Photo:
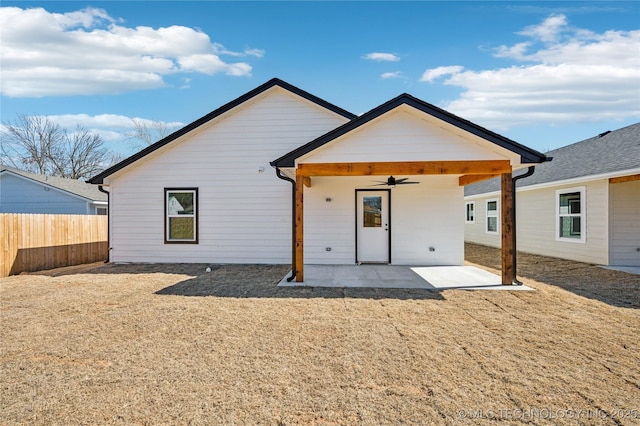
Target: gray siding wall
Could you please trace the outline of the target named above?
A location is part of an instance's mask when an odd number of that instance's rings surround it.
[[[634,181],[630,182],[620,183],[610,185],[610,217],[611,221],[610,236],[610,265],[627,266],[640,266],[640,181]]]
[[[87,214],[87,202],[73,196],[41,184],[23,179],[7,173],[3,173],[0,177],[0,213],[32,213],[55,214]]]
[[[517,247],[519,251],[597,264],[608,264],[608,212],[608,179],[603,179],[586,183],[557,186],[535,190],[518,190],[517,195]],[[586,223],[586,242],[560,241],[556,239],[556,222],[558,218],[556,211],[556,190],[575,188],[583,185],[585,190],[586,210],[583,219]],[[465,224],[465,241],[498,247],[501,243],[499,235],[486,234],[486,199],[499,198],[498,195],[486,197],[467,197],[464,201],[476,201],[476,224]]]
[[[475,223],[465,223],[465,241],[472,242],[493,247],[501,247],[500,212],[500,195],[493,195],[493,196],[474,198],[465,197],[465,205],[467,201],[475,201]],[[498,199],[498,233],[496,234],[486,232],[487,224],[486,215],[487,211],[486,200],[494,200]],[[464,209],[462,213],[466,213]]]

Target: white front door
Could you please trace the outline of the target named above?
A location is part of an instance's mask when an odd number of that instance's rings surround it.
[[[356,241],[357,245],[356,254],[356,261],[366,263],[390,263],[390,250],[389,203],[389,190],[380,190],[372,191],[358,190],[356,194],[357,212],[356,210],[357,218]]]

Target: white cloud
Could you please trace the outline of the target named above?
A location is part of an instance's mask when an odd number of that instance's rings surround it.
[[[588,30],[570,27],[566,18],[561,15],[551,15],[539,25],[525,28],[520,34],[526,36],[528,40],[509,46],[501,46],[495,50],[495,56],[516,61],[514,65],[504,68],[485,70],[463,70],[452,67],[439,67],[425,72],[421,80],[429,82],[442,75],[449,75],[444,84],[463,88],[459,98],[442,106],[465,118],[489,127],[504,130],[521,125],[541,124],[550,125],[617,119],[621,120],[640,116],[639,96],[640,68],[640,30],[628,31],[608,31],[599,34]]]
[[[443,66],[432,69],[429,69],[425,71],[419,81],[426,82],[431,82],[438,78],[442,76],[456,74],[462,71],[465,68],[461,66]]]
[[[402,73],[400,71],[397,71],[393,72],[388,72],[384,73],[379,77],[382,79],[391,79],[400,78],[402,77]]]
[[[395,55],[397,54],[390,53],[372,52],[374,53],[369,53],[363,56],[364,60],[365,59],[377,61],[388,61],[395,62],[400,60],[399,56]]]
[[[567,25],[567,18],[563,15],[551,15],[539,25],[534,25],[526,27],[523,31],[517,33],[519,34],[538,39],[545,42],[555,42],[560,34]]]
[[[155,122],[159,122],[168,129],[175,130],[184,126],[185,124],[181,122],[165,122],[137,117],[130,117],[122,115],[112,114],[101,114],[92,116],[87,114],[64,114],[60,115],[48,115],[46,118],[66,129],[72,130],[78,125],[88,129],[93,132],[101,135],[105,141],[110,141],[121,142],[130,138],[129,134],[134,130],[133,119],[152,128]]]
[[[217,43],[212,42],[208,35],[196,29],[182,26],[155,28],[141,26],[127,27],[101,9],[90,8],[63,14],[51,13],[42,8],[26,9],[15,7],[1,7],[0,12],[0,23],[2,74],[0,90],[3,95],[14,97],[37,97],[59,95],[74,95],[107,94],[162,87],[166,85],[165,76],[178,73],[203,73],[208,75],[222,73],[232,76],[249,76],[253,68],[247,62],[228,62],[221,57],[264,57],[264,49],[247,48],[240,52],[234,52]]]

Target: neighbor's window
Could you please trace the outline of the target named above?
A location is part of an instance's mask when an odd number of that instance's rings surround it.
[[[475,223],[475,202],[466,202],[465,205],[466,216],[465,223]]]
[[[568,189],[556,191],[557,219],[557,228],[556,239],[577,242],[585,242],[584,193],[584,187]]]
[[[197,243],[197,202],[198,188],[165,188],[165,243]]]
[[[487,200],[486,205],[486,232],[496,234],[498,233],[498,199],[492,200]]]

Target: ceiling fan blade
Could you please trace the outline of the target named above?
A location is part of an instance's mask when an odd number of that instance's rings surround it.
[[[401,178],[397,179],[393,176],[389,176],[389,177],[386,182],[378,181],[376,181],[377,183],[368,186],[388,186],[392,187],[397,185],[408,184],[418,184],[421,182],[416,182],[408,181],[409,178]]]

